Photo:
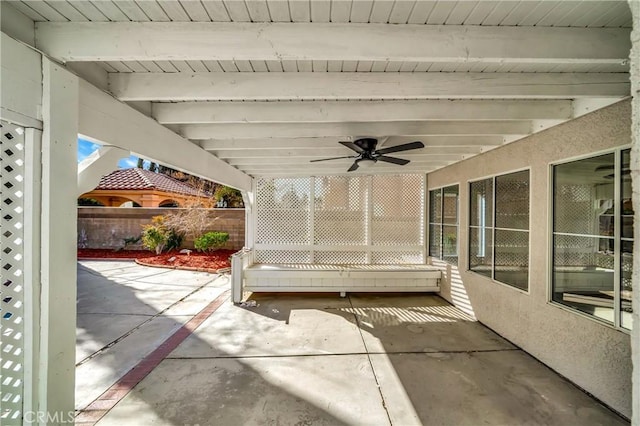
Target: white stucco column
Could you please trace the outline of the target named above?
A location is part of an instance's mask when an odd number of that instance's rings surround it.
[[[242,196],[245,210],[245,240],[244,247],[250,248],[253,247],[254,237],[254,230],[255,200],[255,191],[253,188],[251,192],[245,191],[241,191]]]
[[[632,425],[640,426],[640,290],[639,286],[640,280],[640,232],[640,2],[636,0],[628,0],[633,18],[633,30],[631,34],[632,45],[630,71],[632,102],[632,144],[631,161],[633,196],[633,206],[636,213],[634,221],[634,246],[633,283],[634,288],[632,305],[633,309],[632,352],[633,368]]]
[[[38,411],[58,416],[58,420],[65,420],[65,416],[74,409],[76,304],[76,218],[78,107],[78,78],[53,62],[43,57],[43,89],[42,110],[43,124],[42,147],[42,183],[40,243],[41,257],[40,329],[39,384],[37,391]]]

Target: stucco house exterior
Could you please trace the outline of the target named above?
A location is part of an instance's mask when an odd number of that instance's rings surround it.
[[[435,291],[625,417],[640,425],[640,298],[637,288],[640,261],[634,241],[640,229],[634,211],[640,207],[638,163],[640,54],[640,1],[527,2],[405,1],[268,1],[71,2],[5,1],[1,3],[2,246],[3,282],[3,342],[13,342],[3,354],[3,412],[2,424],[21,424],[24,411],[70,412],[74,407],[74,355],[76,312],[76,200],[129,153],[241,190],[245,206],[245,249],[234,258],[233,297],[238,302],[246,291]],[[104,146],[81,170],[75,161],[78,134]],[[370,150],[357,144],[363,138],[378,140]],[[423,146],[410,150],[398,148],[419,141]]]
[[[185,183],[164,174],[138,168],[129,168],[116,170],[102,177],[98,185],[91,191],[81,195],[80,198],[86,198],[93,199],[108,207],[118,207],[127,202],[132,202],[141,207],[185,207],[190,203],[194,204],[200,200],[204,206],[211,204],[211,194],[207,194]]]

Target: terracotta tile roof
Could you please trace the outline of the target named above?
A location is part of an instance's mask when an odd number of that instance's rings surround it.
[[[188,195],[205,196],[210,196],[200,191],[190,185],[163,174],[137,168],[129,168],[117,170],[103,177],[95,190],[156,190]]]

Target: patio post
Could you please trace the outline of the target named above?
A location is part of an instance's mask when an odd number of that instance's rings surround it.
[[[632,46],[630,56],[630,73],[632,101],[632,140],[631,163],[632,174],[633,202],[634,211],[640,212],[640,98],[639,94],[640,88],[640,3],[635,0],[629,0],[629,5],[632,13],[633,23],[633,29],[631,35]],[[640,279],[640,247],[636,243],[633,253],[634,260],[632,281],[634,289],[632,297],[633,319],[633,328],[631,332],[631,344],[633,368],[632,387],[632,425],[640,425],[640,294],[638,286]],[[640,219],[637,213],[634,218],[634,238],[636,242],[640,235]]]
[[[247,191],[241,191],[242,196],[245,210],[245,237],[244,248],[251,248],[253,244],[254,226],[254,219],[255,195],[255,191],[253,188],[251,192]]]
[[[39,387],[37,391],[38,412],[47,414],[48,418],[38,418],[38,423],[50,423],[51,416],[57,417],[55,423],[69,422],[69,416],[74,410],[76,308],[76,215],[78,108],[78,78],[50,60],[43,58],[43,91],[42,108],[43,124],[42,147],[42,177],[40,253],[41,257],[41,277],[39,344],[40,348],[39,365]]]

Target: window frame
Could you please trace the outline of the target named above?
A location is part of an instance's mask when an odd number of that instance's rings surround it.
[[[531,165],[496,174],[488,175],[478,178],[472,179],[467,181],[468,198],[468,205],[467,242],[466,271],[488,280],[492,282],[524,294],[529,295],[531,290],[531,242],[532,232],[531,233],[532,200],[531,193],[532,169]],[[528,232],[527,245],[527,252],[528,256],[527,269],[527,288],[523,289],[496,279],[495,278],[495,253],[496,207],[496,178],[517,173],[527,171],[529,180],[529,192],[528,196],[529,210],[528,224],[526,232]],[[471,184],[490,179],[492,182],[492,218],[491,235],[492,239],[491,256],[491,276],[484,275],[471,269],[470,259],[471,251],[471,229],[478,227],[471,224],[472,206],[472,201]],[[500,230],[510,230],[507,228],[497,228]],[[515,230],[521,232],[525,232],[524,230]]]
[[[460,206],[460,182],[435,187],[427,190],[427,210],[427,217],[426,226],[428,235],[425,242],[427,247],[426,253],[427,257],[445,262],[446,263],[455,266],[460,267],[460,215],[461,211]],[[444,190],[452,187],[457,187],[456,208],[456,255],[457,261],[454,263],[449,261],[444,258],[444,226],[455,226],[444,222]],[[441,197],[440,222],[438,223],[431,221],[431,191],[440,191]],[[440,236],[440,257],[431,256],[431,224],[438,225]]]
[[[614,290],[615,294],[614,301],[614,319],[613,323],[596,316],[553,300],[554,282],[554,238],[555,234],[554,230],[555,208],[554,202],[555,194],[554,190],[555,184],[554,167],[609,154],[614,154],[614,170],[616,186],[614,188],[614,207],[617,212],[620,208],[622,189],[619,183],[622,166],[622,151],[633,149],[631,144],[626,144],[618,147],[605,149],[562,159],[563,160],[548,162],[548,197],[547,216],[548,220],[547,245],[547,268],[546,303],[551,306],[593,321],[599,324],[623,333],[631,334],[632,330],[621,326],[620,293],[622,288],[621,279],[622,267],[621,244],[623,240],[621,233],[622,213],[614,214]],[[636,244],[635,240],[629,239]]]

